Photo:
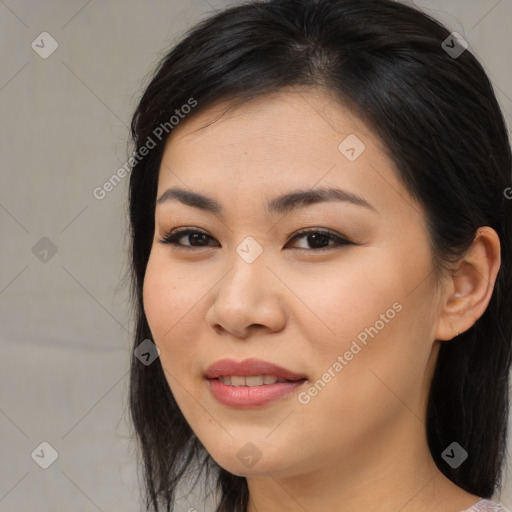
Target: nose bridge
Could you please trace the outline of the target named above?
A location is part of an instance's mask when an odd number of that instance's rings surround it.
[[[252,236],[246,236],[235,248],[234,253],[231,259],[231,269],[224,284],[232,291],[236,294],[242,294],[247,299],[246,295],[261,294],[260,285],[264,283],[268,277],[268,270],[266,266],[268,263],[263,246]]]
[[[276,283],[270,281],[275,278],[266,266],[270,263],[262,246],[254,238],[247,236],[236,247],[231,259],[229,270],[220,281],[208,314],[209,320],[211,324],[240,336],[252,325],[264,326],[272,330],[278,330],[286,318],[277,295]]]

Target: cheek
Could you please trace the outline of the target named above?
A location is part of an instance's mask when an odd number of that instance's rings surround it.
[[[173,350],[192,347],[186,338],[192,339],[196,338],[194,330],[199,328],[200,300],[204,292],[201,280],[192,278],[189,272],[170,264],[161,256],[152,254],[148,262],[143,287],[143,301],[145,314],[155,342],[164,353],[173,345]],[[173,342],[180,339],[180,343]]]
[[[433,320],[429,307],[431,299],[427,285],[414,289],[413,285],[427,274],[428,260],[416,259],[415,270],[405,268],[400,254],[390,251],[369,251],[363,256],[346,262],[347,271],[336,273],[326,267],[317,271],[295,289],[296,293],[308,307],[304,315],[294,315],[308,343],[308,360],[315,361],[315,377],[324,380],[329,380],[328,369],[336,374],[336,384],[330,386],[332,391],[339,386],[340,396],[351,390],[349,395],[353,398],[357,396],[359,403],[383,386],[376,374],[406,393],[421,380],[432,347],[429,341]],[[343,358],[341,369],[339,364],[333,369],[339,355]]]
[[[170,305],[174,291],[172,284],[166,280],[163,273],[159,271],[159,266],[151,254],[147,267],[144,279],[143,288],[143,301],[144,311],[153,337],[159,339],[164,331],[165,324],[171,320],[166,312],[172,313]]]
[[[379,315],[390,309],[401,296],[399,282],[400,269],[396,268],[390,256],[378,251],[369,250],[362,257],[360,251],[353,256],[347,252],[347,257],[339,266],[329,265],[318,268],[305,279],[292,279],[295,284],[295,293],[308,307],[304,309],[304,315],[295,315],[299,322],[304,322],[302,326],[305,330],[317,329],[316,339],[325,339],[326,343],[337,345],[332,348],[339,348],[343,341],[351,339],[359,333],[379,320]]]
[[[205,287],[197,284],[199,280],[190,279],[190,272],[181,271],[168,263],[164,257],[152,255],[148,262],[143,287],[143,301],[145,314],[151,331],[153,341],[160,350],[160,361],[166,379],[172,393],[187,418],[193,417],[189,404],[192,381],[192,375],[191,371],[197,358],[199,334],[201,323],[199,319],[200,299],[205,292],[198,288]]]

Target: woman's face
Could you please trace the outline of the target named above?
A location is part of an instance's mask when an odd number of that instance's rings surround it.
[[[228,471],[242,476],[302,474],[326,466],[327,461],[355,460],[402,441],[406,445],[411,436],[424,435],[417,418],[422,418],[438,345],[434,341],[441,300],[434,291],[432,265],[424,213],[399,182],[392,162],[386,155],[376,136],[356,117],[320,90],[290,91],[254,99],[210,124],[226,105],[205,111],[177,125],[168,142],[161,163],[157,199],[171,188],[208,197],[210,202],[186,201],[170,193],[156,206],[154,240],[144,280],[144,308],[167,381],[184,417],[213,458]],[[253,357],[283,367],[306,379],[295,383],[253,385],[262,383],[261,379],[211,381],[205,374],[212,363],[227,358],[239,362]],[[308,194],[329,189],[340,189],[320,200],[275,201],[281,196],[302,191]],[[174,237],[175,245],[160,243],[166,234],[181,227],[201,232]],[[270,370],[249,367],[249,374],[270,374]],[[222,369],[221,374],[240,376],[242,370]]]

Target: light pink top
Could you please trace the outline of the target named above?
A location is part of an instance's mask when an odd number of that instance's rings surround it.
[[[490,500],[486,499],[483,499],[478,502],[472,506],[462,512],[507,512],[501,505]]]

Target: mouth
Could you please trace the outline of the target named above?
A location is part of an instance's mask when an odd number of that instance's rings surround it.
[[[250,358],[241,361],[237,361],[232,359],[222,359],[210,365],[204,374],[207,379],[229,378],[232,379],[228,384],[238,386],[242,385],[255,386],[275,383],[272,379],[284,381],[295,381],[307,379],[306,375],[298,373],[273,363],[254,358]],[[240,380],[244,377],[245,381]],[[256,379],[249,379],[253,377]]]
[[[273,401],[291,396],[298,387],[309,380],[306,376],[272,363],[256,359],[247,359],[239,362],[229,359],[224,359],[213,364],[208,368],[205,374],[210,392],[217,401],[224,405],[235,408],[247,408],[265,405]]]
[[[237,387],[245,386],[252,387],[268,385],[272,385],[278,383],[293,382],[297,382],[306,379],[290,380],[272,375],[262,375],[240,376],[228,375],[226,376],[220,376],[216,379],[226,385]]]

